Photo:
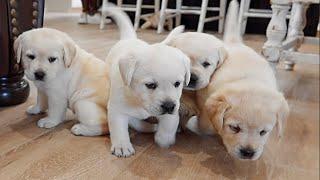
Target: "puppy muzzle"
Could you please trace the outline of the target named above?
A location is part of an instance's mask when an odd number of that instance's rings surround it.
[[[45,72],[41,71],[43,70],[39,70],[35,72],[34,73],[35,80],[42,81],[44,81],[46,75]]]
[[[162,113],[163,114],[172,114],[174,112],[176,105],[174,102],[170,101],[166,101],[162,103],[160,107],[161,107]]]

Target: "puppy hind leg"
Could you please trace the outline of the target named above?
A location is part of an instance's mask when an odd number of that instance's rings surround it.
[[[107,121],[107,114],[106,109],[97,105],[96,103],[88,101],[80,101],[75,103],[75,112],[78,119],[80,123],[74,125],[71,129],[71,130],[74,135],[91,136],[95,136],[104,135],[108,133],[109,133]]]
[[[145,133],[149,133],[156,132],[157,128],[157,124],[153,124],[145,121],[144,120],[132,119],[130,120],[129,121],[129,126],[137,131]]]

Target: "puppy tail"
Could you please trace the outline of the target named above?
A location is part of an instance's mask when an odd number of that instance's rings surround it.
[[[165,39],[160,43],[163,44],[169,44],[173,38],[179,34],[183,33],[185,29],[185,26],[183,25],[181,25],[175,28],[170,32],[166,38],[167,39]]]
[[[120,31],[120,38],[121,40],[126,39],[136,39],[137,37],[137,35],[134,29],[131,21],[127,14],[120,9],[112,3],[108,3],[108,6],[107,11],[117,25]]]
[[[224,38],[224,42],[229,43],[238,43],[242,42],[242,39],[240,35],[240,28],[238,23],[239,5],[239,4],[237,0],[232,0],[229,5],[228,10],[228,14],[227,12],[225,27]]]

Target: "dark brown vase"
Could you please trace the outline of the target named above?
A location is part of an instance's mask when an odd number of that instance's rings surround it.
[[[13,45],[14,41],[19,35],[25,31],[35,28],[42,27],[43,23],[44,7],[44,0],[0,0],[0,106],[6,106],[19,104],[25,102],[29,96],[30,88],[28,83],[23,77],[24,75],[22,65],[17,63],[15,55],[13,49]]]

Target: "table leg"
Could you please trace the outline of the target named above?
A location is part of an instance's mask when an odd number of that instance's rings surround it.
[[[271,19],[267,28],[267,34],[266,32],[267,40],[263,47],[262,53],[270,63],[277,63],[279,60],[281,49],[282,41],[283,41],[285,37],[287,32],[286,17],[290,8],[290,4],[277,4],[273,2],[272,6],[271,6],[273,14]]]

